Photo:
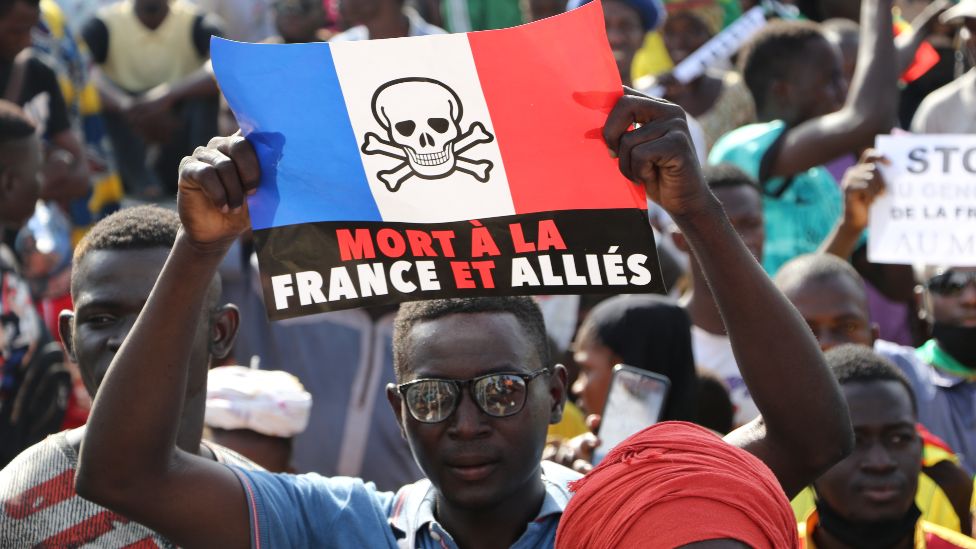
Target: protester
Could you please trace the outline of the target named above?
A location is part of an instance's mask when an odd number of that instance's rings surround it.
[[[445,33],[446,31],[425,21],[415,10],[405,5],[403,0],[339,0],[339,7],[344,19],[350,26],[347,30],[332,37],[330,41],[340,42],[345,41],[419,36]]]
[[[48,63],[55,72],[67,107],[67,112],[72,129],[81,136],[90,177],[90,190],[86,195],[62,205],[72,224],[72,243],[77,242],[94,223],[120,208],[124,193],[121,180],[115,168],[115,161],[102,115],[102,108],[97,91],[90,77],[91,59],[79,36],[70,28],[65,15],[54,0],[40,0],[41,19],[32,33],[32,49]]]
[[[523,22],[520,6],[520,0],[425,0],[435,9],[440,8],[439,13],[444,26],[448,31],[453,33],[497,29],[517,26]]]
[[[32,30],[38,23],[40,16],[39,0],[2,0],[0,4],[0,98],[13,102],[20,106],[34,122],[44,143],[40,197],[66,203],[85,196],[89,193],[89,177],[85,150],[71,128],[66,105],[55,72],[43,61],[34,55],[30,47]]]
[[[912,122],[911,131],[918,133],[976,133],[976,66],[975,66],[963,75],[929,95],[920,105]],[[962,0],[959,4],[944,13],[941,19],[947,23],[962,24],[965,43],[965,51],[971,65],[976,64],[976,0]]]
[[[873,149],[866,149],[858,162],[844,173],[841,185],[843,196],[843,212],[820,249],[825,252],[850,261],[865,281],[871,318],[878,324],[880,338],[902,344],[913,344],[918,331],[917,306],[915,292],[916,283],[912,267],[907,265],[875,264],[867,260],[866,231],[868,227],[870,210],[873,203],[885,190],[885,181],[880,168],[890,162]]]
[[[274,43],[305,43],[323,41],[329,37],[328,32],[323,29],[326,17],[322,2],[318,0],[275,0],[272,5],[274,16],[273,20],[276,33],[272,36],[267,37],[266,41]]]
[[[635,84],[638,89],[649,89],[658,85],[665,87],[664,98],[679,104],[701,124],[706,138],[706,147],[710,149],[721,136],[741,126],[755,122],[755,107],[752,96],[737,72],[715,68],[707,70],[699,77],[688,83],[680,83],[669,73],[639,80]],[[719,11],[716,0],[710,3],[687,2],[688,6],[683,6],[681,2],[671,2],[668,6],[668,16],[661,30],[665,46],[674,64],[678,65],[721,30],[721,19],[705,19],[709,15],[718,15],[714,11]]]
[[[29,286],[22,276],[17,258],[6,244],[0,240],[0,374],[0,457],[0,468],[4,466],[22,450],[58,430],[64,417],[67,398],[71,388],[71,379],[56,343],[52,342],[34,305]],[[21,109],[11,102],[0,100],[0,229],[17,232],[33,214],[41,188],[39,177],[42,161],[40,140],[36,137],[36,128]]]
[[[246,42],[260,42],[272,36],[275,32],[275,28],[273,15],[275,0],[190,0],[204,12],[212,14],[219,18],[226,38],[237,41]],[[323,0],[317,0],[320,9],[323,5]]]
[[[567,507],[557,533],[556,549],[607,549],[619,547],[708,547],[770,549],[798,548],[797,533],[789,505],[772,471],[759,459],[748,452],[725,443],[716,435],[696,425],[680,422],[668,422],[652,426],[622,442],[588,475],[570,485],[575,494]]]
[[[166,193],[178,166],[179,159],[216,132],[217,114],[217,88],[212,82],[193,78],[209,58],[210,37],[222,34],[215,21],[184,0],[124,0],[104,8],[85,24],[82,34],[98,67],[95,79],[105,110],[105,118],[121,176],[127,191],[142,199],[159,199]]]
[[[563,367],[545,368],[548,347],[539,309],[524,299],[479,299],[420,302],[400,308],[395,339],[395,368],[401,385],[388,387],[388,397],[415,457],[430,479],[393,493],[382,493],[356,479],[272,476],[218,466],[175,448],[169,436],[178,418],[187,372],[171,365],[184,363],[208,283],[227,248],[249,224],[245,197],[260,180],[256,155],[246,139],[219,138],[183,165],[179,203],[184,229],[133,331],[108,370],[105,389],[96,397],[76,485],[82,495],[155,527],[182,545],[221,546],[325,544],[351,545],[394,544],[398,534],[406,546],[469,545],[476,540],[493,539],[495,544],[549,545],[567,497],[563,484],[573,476],[556,466],[539,466],[547,425],[559,420],[567,380]],[[848,423],[835,382],[824,368],[822,356],[798,316],[765,276],[727,221],[702,180],[680,107],[638,96],[626,96],[617,102],[603,130],[607,144],[622,161],[623,173],[644,184],[648,193],[672,216],[696,252],[712,288],[755,399],[766,417],[727,438],[767,462],[787,494],[794,494],[847,452],[850,443]],[[504,389],[502,410],[466,398],[455,380],[488,376],[484,389]],[[229,160],[238,168],[218,174],[212,162]],[[767,326],[777,326],[778,338],[765,338]],[[111,422],[125,412],[128,422]],[[642,127],[627,133],[635,120]],[[169,448],[161,460],[157,448]]]
[[[565,0],[520,0],[520,8],[522,12],[523,22],[532,22],[557,15],[564,12],[566,5]]]
[[[64,312],[61,317],[62,340],[67,351],[79,365],[85,385],[93,397],[101,387],[107,368],[132,327],[179,231],[179,219],[175,213],[155,207],[138,207],[119,212],[98,223],[80,243],[75,252],[71,288],[76,312]],[[51,547],[78,546],[90,543],[103,547],[125,547],[137,544],[171,545],[164,537],[76,495],[73,483],[86,426],[52,435],[24,451],[0,472],[0,525],[5,545],[24,547],[46,546]],[[211,463],[224,463],[253,469],[256,465],[221,446],[201,441],[206,391],[206,372],[211,363],[227,353],[236,333],[237,313],[232,305],[218,305],[220,279],[212,276],[203,282],[207,287],[202,317],[186,347],[185,363],[189,378],[177,418],[167,436],[179,447]],[[142,395],[132,394],[132,406],[138,406]],[[109,429],[120,424],[118,417],[109,419]]]
[[[737,365],[730,340],[725,332],[725,326],[700,266],[692,257],[689,270],[692,281],[691,294],[684,297],[685,307],[692,321],[691,340],[696,365],[700,368],[716,373],[728,387],[729,394],[735,407],[734,425],[743,425],[758,416],[758,410],[750,395]],[[720,202],[733,227],[757,261],[762,261],[764,235],[762,195],[757,182],[733,165],[723,164],[705,168],[704,177],[716,199]],[[678,248],[686,252],[691,251],[681,232],[676,232],[671,235]]]
[[[661,413],[661,420],[693,421],[695,417],[697,379],[692,352],[689,317],[681,307],[658,296],[616,296],[602,302],[592,309],[579,329],[575,343],[574,359],[580,367],[580,373],[572,388],[583,410],[589,414],[602,414],[610,385],[614,365],[622,364],[664,375],[670,380],[669,392]]]
[[[843,345],[825,353],[828,364],[840,383],[848,406],[856,440],[854,452],[815,481],[816,511],[800,525],[805,546],[826,549],[854,547],[946,547],[975,548],[976,540],[919,519],[921,513],[914,502],[921,465],[922,441],[916,432],[915,423],[918,418],[911,383],[890,363],[861,345]]]
[[[740,64],[746,83],[755,98],[759,123],[742,127],[726,135],[715,145],[709,157],[711,163],[729,162],[737,165],[759,181],[763,188],[766,232],[763,261],[766,272],[773,273],[791,257],[817,250],[841,212],[841,197],[836,183],[824,167],[824,163],[871,145],[876,135],[890,129],[897,108],[895,55],[892,31],[891,0],[863,0],[861,12],[861,39],[856,72],[845,101],[845,84],[838,56],[815,23],[773,21],[754,37],[741,54]]]
[[[926,390],[916,367],[891,351],[899,346],[878,339],[878,328],[869,316],[865,283],[851,265],[831,254],[803,255],[787,263],[777,274],[775,282],[803,316],[824,351],[846,344],[857,344],[874,348],[876,352],[891,359],[913,383],[916,390],[920,423],[927,426],[933,414],[927,395],[931,393],[931,389]],[[939,444],[925,442],[925,468],[915,496],[926,520],[957,531],[970,532],[969,505],[973,488],[970,477],[957,466],[959,460],[951,450],[944,452],[939,450]],[[794,507],[805,519],[814,499],[808,494],[801,494],[794,502]]]
[[[299,380],[287,372],[262,370],[240,366],[222,366],[210,370],[208,376],[205,423],[209,432],[207,438],[248,458],[269,472],[295,472],[291,465],[292,438],[303,431],[308,423],[312,399]]]

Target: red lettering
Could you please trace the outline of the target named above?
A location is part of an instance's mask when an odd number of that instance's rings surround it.
[[[421,257],[425,256],[436,257],[436,254],[431,245],[433,240],[430,235],[423,231],[415,230],[406,230],[407,239],[410,243],[411,253],[416,257]]]
[[[538,250],[541,251],[552,249],[565,250],[566,246],[553,220],[540,220],[539,227]]]
[[[509,224],[510,230],[512,236],[513,242],[516,253],[534,252],[536,248],[534,244],[525,242],[521,224]]]
[[[482,288],[493,288],[495,287],[492,274],[492,270],[494,269],[495,265],[494,261],[477,261],[470,264],[478,273],[482,283]]]
[[[386,228],[378,231],[376,237],[377,245],[381,253],[390,258],[397,258],[403,256],[406,251],[406,243],[402,235],[392,229]]]
[[[441,253],[443,257],[455,257],[455,253],[453,249],[452,241],[455,237],[455,233],[452,231],[432,231],[431,236],[438,241],[441,248]]]
[[[470,265],[468,262],[452,261],[451,266],[454,276],[456,287],[460,289],[470,289],[476,287],[471,275]]]
[[[368,229],[356,229],[354,237],[348,229],[338,229],[336,233],[338,245],[340,252],[340,257],[342,261],[348,261],[352,259],[372,259],[376,257],[375,251],[373,245]]]
[[[500,252],[491,235],[487,228],[479,227],[472,230],[472,257],[481,257],[485,255],[500,255]]]

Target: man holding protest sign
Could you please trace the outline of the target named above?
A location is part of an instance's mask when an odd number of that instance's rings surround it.
[[[245,197],[254,192],[261,175],[256,154],[248,140],[219,137],[184,161],[180,182],[179,208],[184,229],[137,323],[110,368],[94,406],[82,453],[77,485],[81,494],[161,531],[184,546],[305,545],[393,545],[406,536],[409,546],[549,546],[568,494],[561,484],[571,477],[565,470],[539,464],[547,424],[559,420],[565,393],[565,370],[546,368],[535,314],[517,301],[478,300],[444,301],[407,307],[399,322],[397,367],[402,385],[389,388],[389,398],[417,461],[430,480],[385,494],[354,479],[253,475],[205,461],[175,448],[173,441],[186,374],[184,365],[210,278],[232,241],[250,225]],[[765,418],[729,435],[728,442],[748,450],[769,465],[788,495],[794,494],[849,451],[852,437],[837,385],[826,370],[819,349],[796,312],[773,286],[736,234],[701,177],[687,131],[684,112],[673,104],[630,94],[617,102],[604,127],[605,140],[625,176],[645,186],[647,194],[671,215],[694,250],[726,322],[742,371]],[[500,408],[485,400],[494,391],[513,403]],[[471,401],[457,379],[475,383]],[[775,340],[765,338],[769,325],[780,329]],[[525,445],[510,457],[502,457],[513,444]],[[455,396],[434,401],[434,389]],[[122,425],[112,419],[123,415],[130,419]],[[505,389],[491,382],[501,375]],[[642,127],[627,131],[636,120]]]

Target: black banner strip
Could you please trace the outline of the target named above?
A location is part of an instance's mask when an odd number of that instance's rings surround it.
[[[394,304],[412,300],[477,296],[612,293],[665,293],[652,232],[644,211],[635,209],[571,210],[507,216],[468,221],[432,224],[385,222],[324,222],[275,227],[254,232],[268,317],[274,320],[356,307]]]

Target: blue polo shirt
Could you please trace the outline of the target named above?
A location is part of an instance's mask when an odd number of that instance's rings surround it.
[[[299,475],[277,474],[231,467],[242,483],[247,497],[253,549],[288,547],[343,547],[453,549],[457,547],[450,535],[436,520],[434,514],[435,490],[427,479],[402,487],[395,493],[378,491],[372,483],[364,483],[361,479],[346,477],[324,477],[314,473]],[[538,515],[511,548],[518,549],[553,547],[559,520],[570,498],[568,483],[581,477],[577,473],[551,462],[542,462],[542,468],[546,494]]]
[[[976,380],[964,378],[926,363],[918,357],[914,349],[878,339],[875,343],[874,351],[893,362],[906,376],[912,385],[918,410],[918,419],[930,432],[943,440],[959,456],[962,466],[972,475],[976,470]]]

